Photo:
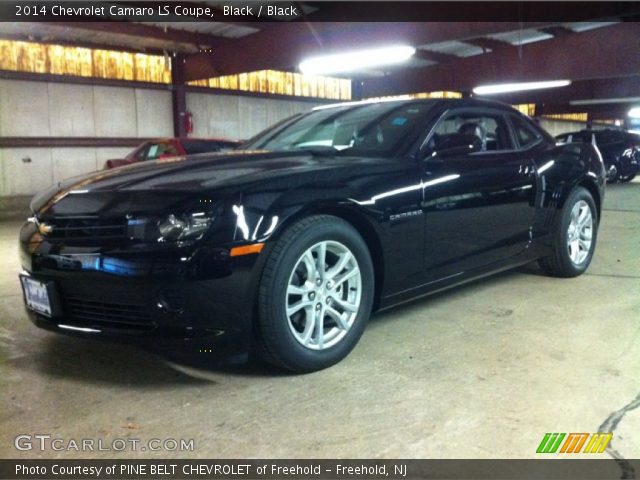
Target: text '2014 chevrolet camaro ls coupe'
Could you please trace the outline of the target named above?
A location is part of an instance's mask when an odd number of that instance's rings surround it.
[[[364,102],[324,106],[281,122],[248,141],[239,151],[168,159],[99,172],[66,181],[32,200],[33,215],[21,229],[22,283],[27,310],[36,325],[59,332],[79,335],[189,340],[204,339],[226,354],[256,352],[272,363],[300,373],[322,369],[342,360],[357,344],[371,313],[416,297],[538,259],[545,272],[558,277],[574,277],[586,271],[594,252],[604,192],[605,175],[601,154],[590,144],[556,145],[553,138],[517,110],[496,102],[465,99]]]

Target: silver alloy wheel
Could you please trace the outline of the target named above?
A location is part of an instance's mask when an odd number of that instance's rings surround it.
[[[338,241],[324,241],[314,245],[305,251],[297,261],[288,281],[285,304],[289,328],[296,340],[305,347],[312,350],[322,350],[330,348],[342,340],[351,328],[358,314],[362,295],[362,280],[358,262],[348,247]]]
[[[568,230],[567,241],[567,247],[569,256],[572,262],[576,265],[582,264],[588,256],[591,248],[593,231],[593,216],[590,207],[586,201],[580,199],[572,208]]]

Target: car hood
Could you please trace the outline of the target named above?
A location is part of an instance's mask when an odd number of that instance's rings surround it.
[[[340,170],[349,167],[388,163],[379,158],[375,159],[326,155],[315,155],[305,152],[268,152],[234,151],[230,152],[164,159],[105,170],[69,179],[35,197],[31,204],[31,210],[39,215],[98,215],[107,209],[111,212],[160,211],[196,194],[201,195],[215,190],[250,184],[272,178],[305,173]]]

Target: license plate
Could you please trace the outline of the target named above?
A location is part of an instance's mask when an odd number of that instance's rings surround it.
[[[20,277],[23,289],[25,301],[28,308],[36,312],[46,316],[51,317],[52,313],[51,301],[47,284],[22,275]]]

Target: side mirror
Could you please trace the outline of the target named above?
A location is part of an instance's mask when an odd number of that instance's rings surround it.
[[[441,135],[436,140],[434,145],[431,149],[431,155],[426,157],[427,159],[434,158],[443,158],[462,155],[465,155],[482,150],[482,141],[478,136],[471,134],[463,134],[455,133],[453,134]]]

